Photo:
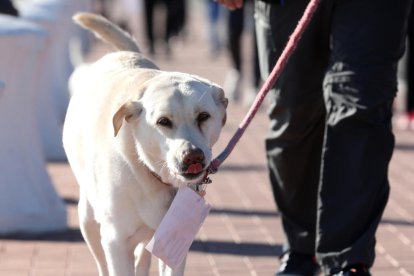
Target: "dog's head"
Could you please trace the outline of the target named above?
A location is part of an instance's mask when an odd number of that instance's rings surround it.
[[[116,137],[121,127],[128,125],[133,137],[135,148],[140,159],[149,169],[161,177],[162,181],[177,186],[199,183],[203,178],[212,158],[212,147],[218,139],[222,127],[225,123],[227,102],[222,89],[218,86],[210,82],[188,74],[163,72],[145,83],[143,91],[139,99],[130,101],[121,106],[114,116],[113,121]]]

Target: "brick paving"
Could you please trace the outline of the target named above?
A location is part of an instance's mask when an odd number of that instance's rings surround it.
[[[216,175],[212,175],[213,183],[207,189],[206,200],[212,204],[213,208],[192,246],[187,263],[186,276],[273,275],[278,263],[277,257],[280,253],[283,240],[279,215],[273,202],[266,170],[263,138],[267,131],[267,120],[265,112],[260,111],[235,150]],[[0,276],[49,276],[79,276],[98,275],[95,265],[79,231],[76,207],[78,196],[78,187],[69,166],[65,163],[48,163],[48,169],[58,192],[67,204],[69,229],[65,232],[36,235],[22,235],[0,240]],[[391,197],[378,231],[377,260],[372,273],[377,276],[414,275],[414,132],[396,130],[396,148],[390,167]],[[223,53],[216,59],[209,56],[204,27],[202,14],[196,12],[190,15],[190,27],[186,42],[177,42],[173,48],[173,56],[167,59],[162,53],[154,58],[163,69],[188,72],[197,74],[222,84],[226,73],[229,68],[229,61]],[[227,124],[215,149],[216,154],[221,151],[237,127],[247,108],[239,104],[230,103]],[[151,268],[151,275],[157,275],[157,263],[154,259]],[[98,57],[104,48],[98,46],[94,53]]]

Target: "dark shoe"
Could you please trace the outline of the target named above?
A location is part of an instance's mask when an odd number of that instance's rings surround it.
[[[367,266],[365,265],[352,265],[348,267],[333,274],[330,275],[332,276],[371,276],[371,275]]]
[[[314,256],[306,254],[295,252],[285,252],[280,258],[280,266],[278,270],[275,275],[278,276],[312,276],[319,275],[320,269],[319,265],[318,265]]]

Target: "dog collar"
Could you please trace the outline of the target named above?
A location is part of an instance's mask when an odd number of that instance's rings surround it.
[[[147,167],[148,170],[154,178],[155,178],[161,183],[167,186],[172,187],[173,185],[169,183],[164,182],[161,177],[162,176],[160,176],[156,173],[151,170]]]

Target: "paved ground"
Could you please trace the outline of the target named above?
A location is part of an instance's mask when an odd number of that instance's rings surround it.
[[[207,188],[206,200],[212,204],[213,208],[192,246],[188,259],[187,274],[191,276],[273,275],[278,263],[277,257],[280,252],[283,240],[280,224],[280,218],[272,199],[265,165],[263,140],[267,130],[267,121],[264,111],[259,113],[233,153],[224,164],[218,174],[213,175],[213,184]],[[58,191],[67,204],[70,229],[64,232],[33,236],[21,236],[10,239],[0,240],[0,276],[50,276],[77,276],[97,275],[95,265],[81,236],[78,227],[76,205],[78,197],[77,185],[68,165],[64,163],[49,163],[48,169]],[[414,275],[414,132],[396,131],[397,143],[390,170],[392,190],[388,206],[378,231],[377,260],[372,273],[379,276]],[[222,84],[230,63],[224,53],[214,60],[209,54],[204,30],[199,27],[205,25],[200,14],[191,12],[189,33],[185,42],[177,42],[173,48],[173,56],[167,59],[161,52],[155,59],[165,69],[195,73]],[[240,104],[230,103],[228,121],[221,139],[216,148],[216,153],[220,152],[234,132],[247,109]],[[96,47],[95,57],[102,53],[103,47]],[[151,275],[156,275],[156,263],[154,260]]]

